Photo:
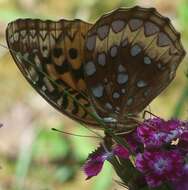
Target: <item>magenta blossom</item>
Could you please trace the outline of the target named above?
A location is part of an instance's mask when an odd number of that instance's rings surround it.
[[[116,145],[111,151],[105,150],[102,146],[93,153],[90,155],[89,155],[88,159],[84,165],[84,171],[87,176],[86,180],[87,179],[91,179],[90,178],[99,174],[102,169],[103,165],[105,160],[110,160],[113,156],[117,156],[124,159],[128,159],[129,158],[129,154],[128,150],[124,147],[120,145]]]
[[[159,151],[153,152],[145,151],[142,155],[141,153],[136,156],[136,168],[142,173],[143,173],[147,182],[150,187],[156,187],[160,186],[163,182],[173,181],[182,176],[182,170],[184,162],[183,156],[178,152],[172,151]]]
[[[181,128],[182,124],[182,122],[178,120],[173,119],[166,121],[160,118],[152,118],[154,119],[149,119],[143,122],[137,129],[137,134],[143,144],[145,148],[159,148],[164,145],[170,143],[171,143],[172,140],[177,140],[175,139],[179,138],[182,133],[183,129]]]

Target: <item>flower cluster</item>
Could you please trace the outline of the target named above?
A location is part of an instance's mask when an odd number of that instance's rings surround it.
[[[137,133],[138,137],[144,146],[144,147],[148,149],[159,148],[165,144],[167,144],[176,139],[179,138],[183,131],[184,130],[180,127],[178,127],[183,125],[183,123],[178,120],[173,120],[165,121],[159,118],[153,118],[155,119],[151,119],[147,120],[143,123],[137,128]]]
[[[166,184],[170,186],[174,190],[184,189],[188,189],[188,164],[185,162],[188,157],[188,123],[178,120],[173,119],[166,121],[160,118],[156,117],[154,118],[146,120],[137,127],[137,129],[130,133],[123,136],[123,139],[126,141],[129,148],[125,148],[125,146],[116,144],[110,151],[104,148],[100,147],[100,151],[96,151],[90,155],[84,167],[84,170],[87,176],[87,179],[97,175],[101,170],[105,160],[110,160],[114,156],[120,159],[129,160],[132,156],[134,163],[134,170],[138,172],[143,177],[147,185],[151,188]]]
[[[136,154],[136,167],[140,172],[144,174],[147,184],[151,187],[157,187],[163,183],[176,184],[177,188],[181,184],[182,187],[182,176],[187,176],[187,171],[185,170],[186,166],[186,156],[188,148],[188,130],[187,123],[177,120],[172,119],[168,121],[166,121],[160,118],[156,118],[147,120],[140,125],[137,129],[136,133],[138,138],[141,142],[143,146],[143,152]],[[188,188],[188,177],[183,184]]]

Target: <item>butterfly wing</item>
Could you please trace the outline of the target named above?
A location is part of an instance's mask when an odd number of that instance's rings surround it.
[[[64,20],[60,20],[56,22],[48,20],[49,21],[43,21],[35,19],[19,19],[12,22],[7,26],[6,35],[7,43],[11,54],[15,62],[27,80],[34,88],[41,95],[54,107],[61,112],[75,120],[91,125],[98,125],[90,114],[92,110],[86,91],[86,86],[83,77],[83,52],[85,36],[91,25],[91,24],[78,20],[70,21]]]
[[[168,18],[162,16],[153,8],[142,8],[137,6],[129,9],[119,9],[103,16],[92,26],[88,33],[85,46],[86,56],[84,67],[87,85],[90,90],[91,97],[96,109],[100,116],[105,117],[110,115],[115,118],[118,118],[118,122],[125,119],[125,115],[130,114],[136,114],[142,111],[162,90],[166,88],[175,76],[175,72],[185,53],[180,41],[180,36],[171,24]]]

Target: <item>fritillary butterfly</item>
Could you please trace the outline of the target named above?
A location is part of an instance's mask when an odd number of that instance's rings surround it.
[[[132,8],[121,8],[104,15],[93,25],[80,20],[60,20],[56,22],[48,20],[44,21],[36,19],[19,19],[10,23],[7,28],[6,33],[6,37],[9,49],[11,54],[22,73],[28,81],[50,104],[61,112],[75,120],[86,124],[90,126],[100,126],[96,119],[89,114],[95,112],[97,116],[103,120],[103,122],[110,126],[125,127],[131,127],[125,123],[128,121],[128,115],[137,115],[157,96],[166,88],[175,76],[176,69],[186,54],[180,42],[180,35],[171,24],[169,19],[162,16],[153,8],[142,8],[137,6]]]

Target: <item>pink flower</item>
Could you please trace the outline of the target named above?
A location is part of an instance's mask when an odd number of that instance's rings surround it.
[[[145,151],[142,155],[141,153],[136,156],[136,167],[139,171],[145,175],[145,178],[147,182],[150,187],[156,187],[167,181],[173,181],[180,177],[181,177],[184,160],[181,154],[177,152],[173,151],[159,151],[153,152]]]
[[[104,153],[97,155],[90,158],[84,165],[84,171],[87,176],[86,180],[87,179],[89,179],[94,176],[97,176],[100,172],[101,171],[105,160],[110,159],[110,157],[113,155],[110,153]]]
[[[182,127],[181,129],[182,122],[181,122],[178,120],[172,119],[168,121],[158,118],[152,118],[154,119],[149,119],[143,122],[137,129],[137,134],[140,139],[140,141],[144,144],[145,148],[159,148],[164,145],[168,143],[171,143],[172,140],[176,140],[182,133]]]
[[[89,155],[88,159],[84,165],[84,171],[87,176],[86,180],[87,179],[89,179],[94,176],[97,176],[100,172],[101,171],[105,160],[110,160],[113,156],[117,156],[124,159],[128,159],[129,158],[129,154],[128,150],[124,147],[120,145],[116,145],[112,150],[112,151],[105,150],[101,145],[95,152],[90,155]]]

